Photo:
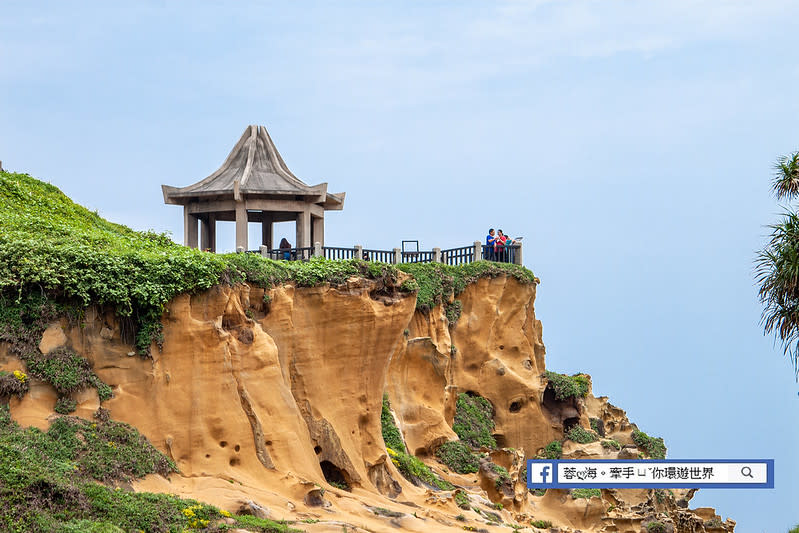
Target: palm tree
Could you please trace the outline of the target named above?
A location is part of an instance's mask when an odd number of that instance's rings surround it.
[[[772,231],[770,239],[765,248],[757,254],[755,273],[759,287],[759,298],[764,307],[762,315],[762,323],[766,334],[774,333],[793,363],[796,376],[799,381],[799,214],[790,208],[786,208],[783,218],[776,224],[769,226]],[[799,194],[799,151],[778,160],[774,168],[773,190],[778,200],[794,200]]]

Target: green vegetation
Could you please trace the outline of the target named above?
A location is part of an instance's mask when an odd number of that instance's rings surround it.
[[[288,526],[286,522],[282,521],[275,521],[268,519],[264,519],[249,515],[243,515],[239,516],[233,516],[237,523],[232,527],[246,529],[250,531],[257,531],[263,533],[301,533],[301,530],[295,529]],[[225,531],[229,528],[218,527],[210,530]]]
[[[462,514],[460,514],[455,516],[455,520],[463,522],[467,521],[466,517]]]
[[[404,516],[404,513],[390,510],[385,508],[379,507],[368,507],[375,515],[388,517],[393,518],[398,518]]]
[[[460,317],[462,312],[462,302],[459,300],[454,300],[454,301],[445,305],[445,315],[448,320],[450,328],[454,326]]]
[[[666,525],[661,522],[657,521],[651,521],[644,524],[644,526],[646,529],[647,533],[666,533],[667,529]]]
[[[440,478],[433,473],[432,470],[419,459],[412,455],[387,448],[389,454],[393,463],[404,477],[415,484],[423,483],[429,486],[442,490],[451,490],[455,487],[450,483]]]
[[[75,411],[77,406],[77,402],[73,399],[68,397],[59,397],[56,402],[53,410],[57,413],[66,415]]]
[[[670,497],[673,498],[674,494],[672,490],[658,489],[654,489],[654,493],[657,503],[663,504],[668,501]]]
[[[788,533],[799,533],[799,524],[798,524],[792,528]]]
[[[587,393],[589,389],[589,378],[583,374],[578,374],[571,376],[550,371],[548,371],[544,373],[548,381],[548,386],[551,386],[554,391],[556,399],[561,400],[565,400],[571,397],[584,397]]]
[[[590,418],[589,421],[591,430],[600,435],[604,435],[604,424],[602,420],[598,418]]]
[[[355,260],[330,261],[319,258],[306,262],[271,261],[256,254],[210,254],[176,244],[166,235],[149,232],[136,232],[124,226],[112,223],[74,203],[55,187],[26,175],[2,172],[0,176],[0,265],[0,305],[24,305],[34,294],[45,295],[47,299],[79,310],[91,304],[113,307],[119,317],[132,317],[137,327],[136,344],[141,354],[147,354],[152,342],[162,342],[160,318],[166,303],[177,294],[201,291],[221,282],[233,284],[246,281],[265,288],[292,281],[301,286],[312,286],[327,282],[338,284],[355,275],[380,280],[390,286],[397,278],[397,270],[390,265]],[[0,324],[7,325],[6,317],[0,315]]]
[[[550,521],[540,520],[535,520],[531,522],[532,526],[539,529],[548,529],[552,527],[552,523]]]
[[[706,528],[720,528],[724,525],[723,524],[722,520],[718,517],[714,517],[714,518],[708,520],[704,522],[705,529]]]
[[[491,433],[494,429],[493,414],[493,407],[489,401],[480,396],[472,396],[460,392],[456,404],[456,410],[453,423],[453,429],[460,439],[470,446],[477,448],[482,446],[490,448],[496,448],[496,442]]]
[[[662,438],[649,437],[646,433],[634,429],[631,436],[633,441],[639,449],[643,450],[645,454],[654,459],[665,459],[667,450],[664,442]]]
[[[459,440],[447,442],[441,445],[436,451],[436,456],[453,471],[461,474],[474,473],[478,471],[479,465],[479,456],[474,453],[469,446]]]
[[[74,417],[58,417],[46,432],[33,428],[21,428],[11,420],[7,405],[0,408],[0,508],[0,530],[11,532],[87,531],[100,532],[134,531],[162,532],[211,527],[211,522],[225,516],[225,512],[210,506],[168,495],[129,492],[106,487],[96,482],[111,483],[130,480],[151,473],[167,474],[176,470],[174,464],[131,427],[117,422],[94,423]],[[274,532],[289,531],[285,526],[271,521],[262,521],[249,529]],[[249,518],[237,517],[246,522]]]
[[[401,434],[394,421],[390,408],[388,395],[384,393],[381,415],[381,423],[382,435],[386,446],[394,451],[402,453],[406,453],[406,449]]]
[[[528,489],[529,493],[533,495],[539,497],[541,497],[545,495],[547,491],[547,489],[543,488],[539,488],[535,489]]]
[[[597,488],[579,488],[571,490],[571,495],[573,499],[578,499],[583,498],[588,499],[592,497],[601,497],[601,490]]]
[[[562,443],[559,441],[552,441],[545,446],[542,453],[537,456],[537,458],[546,459],[560,459],[562,454]]]
[[[405,478],[415,483],[424,483],[442,490],[450,490],[454,488],[451,484],[435,475],[430,468],[417,458],[407,452],[400,433],[391,414],[388,396],[384,394],[381,416],[381,422],[383,438],[392,461]]]
[[[621,450],[622,446],[619,442],[613,439],[609,439],[607,440],[603,440],[602,439],[601,444],[603,448],[610,449]]]
[[[510,483],[511,479],[507,470],[503,467],[497,464],[491,463],[490,467],[498,476],[495,481],[495,483],[497,490],[500,490],[503,485]]]
[[[0,398],[8,398],[11,396],[16,396],[20,398],[29,390],[29,377],[23,372],[16,370],[17,371],[10,372],[0,371]]]
[[[519,265],[486,261],[479,261],[457,266],[452,266],[439,263],[406,263],[397,266],[400,270],[413,276],[417,283],[418,290],[416,307],[421,310],[428,311],[445,300],[451,295],[457,296],[470,284],[481,278],[491,278],[499,276],[511,276],[521,283],[529,284],[538,282],[533,273],[529,270]]]
[[[468,510],[470,506],[469,505],[469,499],[465,492],[460,491],[454,494],[454,500],[456,504],[459,508]]]
[[[584,444],[596,441],[598,437],[593,433],[578,425],[575,425],[566,433],[566,437],[571,440],[578,443]]]
[[[763,250],[757,253],[755,275],[759,288],[759,298],[764,307],[761,319],[766,334],[774,333],[782,344],[784,351],[793,362],[795,374],[799,377],[799,298],[799,278],[796,274],[799,270],[799,214],[791,207],[787,207],[779,223],[769,226],[772,231],[770,239]],[[777,200],[794,201],[799,193],[799,151],[779,159],[775,164],[772,188]]]

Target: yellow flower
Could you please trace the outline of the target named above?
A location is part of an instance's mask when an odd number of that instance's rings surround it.
[[[25,383],[28,379],[28,376],[23,372],[19,370],[14,370],[13,373],[14,377],[21,383]]]
[[[232,514],[229,512],[225,510],[220,510],[220,514],[223,516],[228,518],[232,517]]]

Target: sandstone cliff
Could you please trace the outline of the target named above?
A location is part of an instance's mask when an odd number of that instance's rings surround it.
[[[374,281],[355,276],[341,284],[301,289],[290,283],[266,291],[253,285],[216,286],[195,295],[180,295],[170,301],[163,316],[163,347],[153,346],[151,359],[139,357],[126,338],[125,325],[113,312],[91,307],[78,323],[62,318],[49,324],[38,347],[43,354],[64,346],[89,360],[96,374],[113,389],[113,398],[103,403],[113,419],[131,424],[174,461],[180,472],[167,478],[154,473],[124,489],[171,493],[205,501],[232,512],[255,512],[297,522],[294,526],[307,531],[508,531],[508,526],[527,532],[550,526],[559,531],[638,532],[657,527],[676,532],[733,531],[734,521],[722,522],[711,509],[687,509],[693,491],[602,490],[600,497],[576,498],[569,491],[551,490],[540,496],[528,492],[520,476],[525,462],[554,441],[563,441],[563,457],[637,457],[641,452],[632,437],[635,428],[622,410],[591,394],[558,399],[547,376],[541,324],[534,310],[536,284],[523,284],[508,275],[471,282],[456,298],[425,312],[417,310],[415,293],[393,291]],[[441,443],[458,439],[452,425],[460,393],[483,397],[492,403],[496,450],[486,449],[479,472],[458,475],[435,459],[435,450]],[[445,491],[411,482],[398,470],[383,440],[380,415],[385,393],[407,450],[456,488]],[[48,427],[58,395],[51,385],[33,379],[28,394],[11,400],[11,416],[23,426]],[[101,404],[94,388],[76,394],[78,417],[91,418]],[[619,448],[596,442],[581,444],[563,437],[574,426],[591,429]],[[1,370],[23,369],[23,365],[5,345],[0,345]],[[498,480],[493,464],[506,469],[509,481]]]

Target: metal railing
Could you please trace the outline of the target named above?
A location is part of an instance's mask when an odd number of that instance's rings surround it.
[[[275,260],[288,260],[292,261],[299,260],[308,260],[313,256],[314,248],[312,247],[304,247],[300,248],[280,249],[252,251],[254,253],[259,253],[263,256]]]
[[[521,244],[517,244],[513,245],[499,246],[498,247],[482,245],[482,254],[484,259],[490,261],[508,263],[516,263],[517,250],[521,249]]]
[[[327,259],[337,260],[346,259],[352,259],[356,257],[357,248],[353,248],[331,247],[322,247],[324,257]]]
[[[475,249],[473,245],[464,247],[449,249],[441,251],[442,258],[441,262],[450,265],[456,265],[474,262]]]
[[[402,252],[401,257],[403,263],[425,263],[434,262],[434,251],[414,251],[412,252]]]
[[[394,263],[395,254],[394,251],[379,250],[373,249],[362,249],[362,259],[369,261],[381,262],[388,263]]]
[[[327,259],[338,260],[356,259],[393,264],[402,263],[428,263],[437,262],[449,265],[467,264],[479,260],[484,260],[507,263],[522,264],[522,247],[521,243],[499,247],[483,245],[477,240],[472,245],[442,250],[438,248],[421,251],[402,251],[399,247],[392,250],[366,249],[359,245],[350,248],[322,246],[318,242],[312,247],[270,250],[264,245],[257,251],[248,251],[276,260],[308,260],[314,257],[323,257]]]

